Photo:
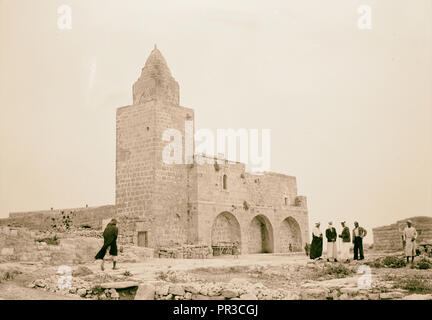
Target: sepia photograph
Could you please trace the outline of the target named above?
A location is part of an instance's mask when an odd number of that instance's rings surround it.
[[[161,318],[269,318],[264,300],[278,300],[283,309],[292,301],[341,300],[432,300],[432,0],[267,0],[145,0],[0,0],[0,295],[0,300],[47,300],[106,301],[118,305],[123,300],[165,300],[156,306],[167,314]]]

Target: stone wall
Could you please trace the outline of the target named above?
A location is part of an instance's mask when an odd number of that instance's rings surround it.
[[[411,220],[418,233],[417,244],[426,243],[432,244],[432,217],[414,217],[407,219],[401,220],[391,225],[375,228],[373,229],[374,243],[374,249],[379,250],[402,250],[403,248],[402,235],[403,231],[406,226],[406,221]]]
[[[216,161],[217,165],[211,163],[195,164],[191,169],[191,177],[196,177],[196,185],[190,201],[190,209],[192,213],[192,219],[196,223],[190,226],[196,229],[198,236],[197,242],[204,243],[227,242],[232,241],[233,237],[227,235],[225,240],[220,237],[225,233],[221,229],[220,216],[232,216],[230,224],[226,228],[226,234],[230,233],[231,226],[238,224],[240,228],[240,244],[242,253],[302,251],[305,244],[309,242],[308,212],[306,198],[298,195],[295,177],[272,173],[268,173],[261,175],[255,175],[245,172],[245,164],[228,161]],[[199,157],[206,158],[209,162],[213,159],[202,156],[196,156],[196,162],[203,163],[205,159],[199,159]],[[226,190],[223,183],[225,175],[226,179]]]
[[[62,209],[44,210],[40,211],[20,212],[10,213],[8,218],[4,219],[0,219],[0,226],[8,226],[23,227],[34,230],[39,230],[43,231],[53,229],[57,229],[64,226],[63,221],[64,221],[63,216],[68,218],[70,227],[74,227],[79,228],[84,226],[95,229],[102,229],[102,220],[111,218],[115,216],[116,212],[114,205],[108,205],[104,206],[92,207]]]
[[[117,154],[116,177],[116,196],[117,212],[121,229],[127,230],[127,234],[121,237],[121,242],[138,244],[137,237],[138,232],[147,232],[148,238],[148,247],[170,246],[188,242],[190,236],[188,210],[189,166],[184,164],[165,164],[162,158],[163,151],[170,142],[161,140],[166,129],[175,129],[181,132],[181,145],[185,151],[185,121],[193,120],[194,110],[159,101],[149,101],[142,105],[136,105],[120,108],[117,112]]]

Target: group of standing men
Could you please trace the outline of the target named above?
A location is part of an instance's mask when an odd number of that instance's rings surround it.
[[[337,239],[338,237],[342,239],[340,257],[342,261],[350,262],[351,233],[344,220],[341,224],[343,228],[341,234],[337,235],[336,229],[330,221],[325,233],[327,240],[327,261],[332,260],[336,262],[338,261]],[[363,238],[367,235],[367,231],[364,228],[360,227],[358,222],[354,222],[355,227],[352,231],[352,242],[354,245],[354,260],[364,260],[363,243]],[[310,249],[310,259],[321,259],[323,246],[323,235],[320,229],[320,223],[317,221],[312,233],[312,241]]]
[[[407,226],[403,231],[402,236],[407,262],[408,263],[411,256],[411,263],[414,263],[414,258],[416,255],[416,247],[417,231],[412,225],[412,220],[407,220]],[[367,234],[366,230],[359,226],[358,222],[354,222],[355,227],[352,231],[352,242],[354,245],[354,260],[364,260],[363,243],[363,239]],[[321,223],[316,223],[312,233],[312,241],[310,249],[310,259],[321,259],[323,244],[323,235],[319,228]],[[333,260],[337,263],[338,255],[336,242],[337,238],[337,234],[336,230],[333,226],[332,222],[329,222],[329,226],[326,230],[327,246],[327,261]],[[341,247],[341,260],[348,262],[350,261],[351,236],[349,228],[346,226],[346,222],[341,222],[343,230],[339,236],[342,240]]]

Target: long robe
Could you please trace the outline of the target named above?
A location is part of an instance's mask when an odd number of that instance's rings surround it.
[[[115,224],[111,223],[109,223],[105,229],[103,235],[104,239],[104,243],[101,249],[97,254],[94,259],[104,259],[108,247],[110,248],[109,253],[112,256],[117,256],[118,253],[116,240],[117,240],[118,233],[118,229]]]
[[[415,228],[413,227],[406,227],[403,232],[403,238],[406,244],[405,247],[405,255],[408,257],[412,257],[416,256],[416,244],[417,232]]]
[[[310,257],[311,259],[315,259],[320,257],[322,256],[323,244],[323,239],[322,234],[319,230],[318,228],[314,228],[314,230],[312,234],[312,241],[310,249]]]

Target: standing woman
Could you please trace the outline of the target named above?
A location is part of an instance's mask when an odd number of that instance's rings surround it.
[[[310,249],[310,259],[320,259],[322,254],[323,238],[323,237],[322,233],[319,228],[320,226],[320,222],[316,223],[312,233],[312,241]]]
[[[101,266],[101,270],[104,271],[104,258],[106,254],[108,247],[110,248],[109,253],[113,258],[113,270],[117,269],[116,268],[116,263],[118,251],[116,242],[118,234],[117,221],[116,219],[112,219],[105,229],[103,233],[104,243],[101,249],[95,257],[96,260],[101,259],[102,261]]]

